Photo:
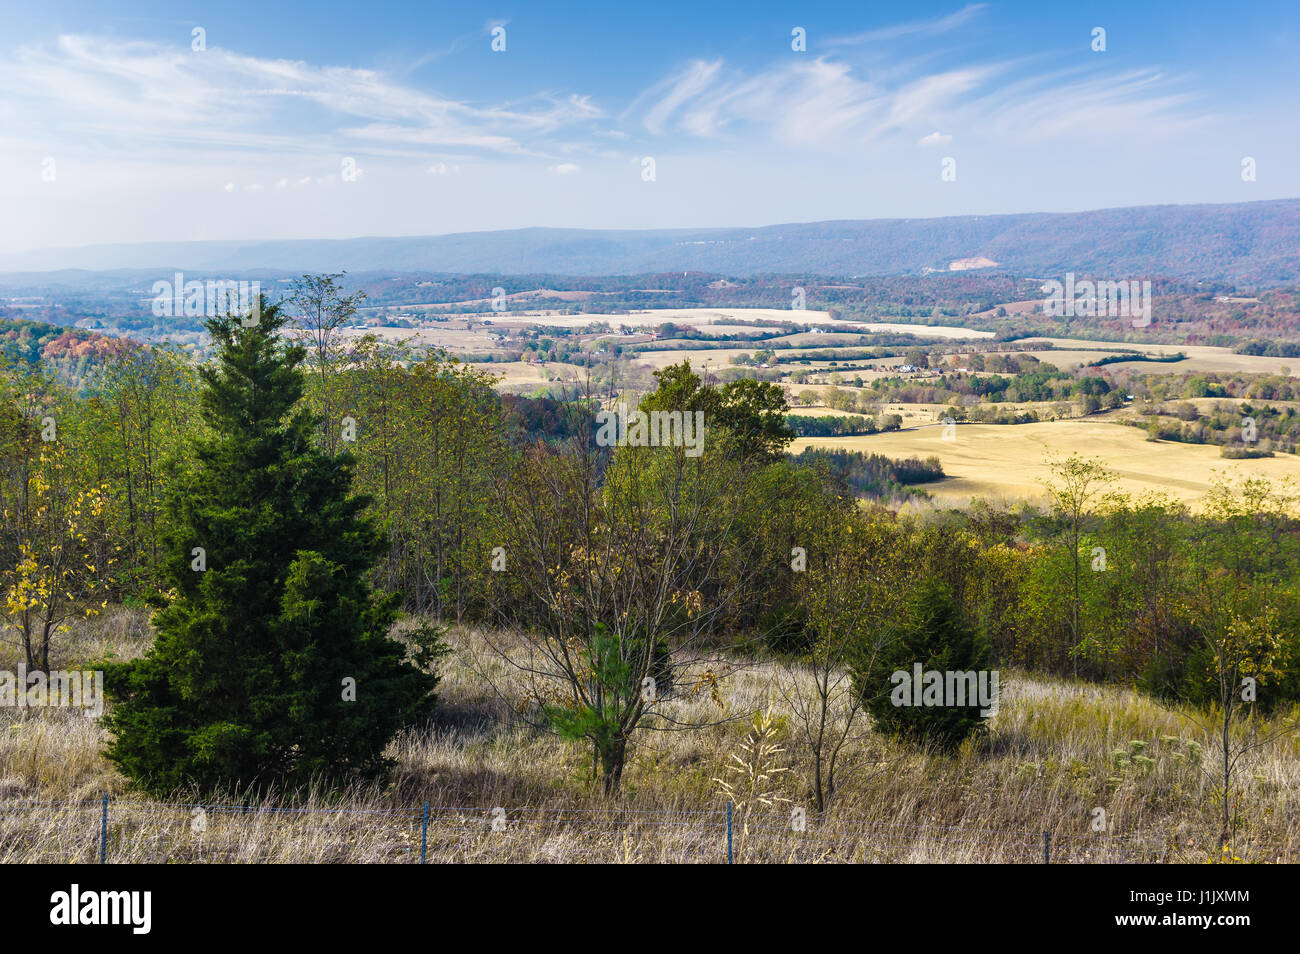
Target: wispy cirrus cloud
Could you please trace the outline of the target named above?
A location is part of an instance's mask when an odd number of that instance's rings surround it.
[[[977,62],[946,68],[919,69],[915,60],[905,68],[860,68],[847,59],[829,55],[781,61],[757,72],[747,72],[722,60],[692,61],[646,90],[622,118],[639,122],[650,135],[692,139],[761,137],[785,145],[848,149],[901,133],[914,142],[938,128],[992,134],[1016,143],[1075,137],[1081,130],[1131,130],[1151,139],[1201,126],[1213,117],[1197,108],[1197,97],[1186,91],[1183,79],[1153,68],[1101,73],[1085,61],[1068,69],[1042,69],[1042,61],[1016,60]]]
[[[24,47],[0,67],[0,86],[9,91],[8,110],[12,124],[41,128],[47,138],[92,144],[98,150],[118,148],[164,156],[198,148],[228,152],[317,152],[323,149],[372,149],[380,153],[422,155],[447,149],[502,155],[547,155],[545,137],[604,115],[588,96],[539,94],[509,104],[483,105],[441,97],[373,70],[255,57],[216,47],[201,51],[99,37],[65,35],[49,46]]]
[[[709,101],[703,97],[712,92],[715,98],[718,78],[723,65],[721,60],[709,61],[695,60],[679,73],[662,81],[642,96],[657,99],[645,113],[643,120],[644,127],[654,134],[661,134],[668,123],[685,105],[696,104],[684,122],[686,127],[700,133],[712,132],[714,128]]]
[[[979,121],[988,134],[1027,143],[1061,139],[1122,144],[1153,140],[1202,129],[1219,116],[1198,107],[1199,97],[1186,89],[1180,79],[1157,69],[1136,69],[1099,76],[1087,76],[1078,71],[1066,71],[1007,84],[1000,89],[984,92],[979,99],[969,105],[969,114]]]
[[[652,135],[683,134],[701,137],[740,133],[752,126],[769,127],[776,138],[796,142],[844,134],[861,121],[880,111],[883,101],[872,85],[853,78],[849,65],[820,59],[791,63],[749,77],[721,61],[693,61],[646,91],[631,107],[630,114],[643,108],[642,125]]]
[[[497,103],[472,102],[440,95],[384,71],[252,56],[218,47],[195,53],[187,47],[67,34],[50,45],[22,47],[0,65],[0,84],[10,93],[0,108],[6,129],[38,129],[62,150],[89,149],[100,158],[118,153],[168,162],[201,153],[204,161],[245,156],[345,153],[453,162],[484,158],[535,158],[551,161],[576,154],[607,155],[609,140],[628,142],[628,133],[605,122],[612,117],[588,94],[542,90]],[[1177,78],[1155,69],[1097,73],[1086,60],[1067,71],[1048,61],[968,59],[939,66],[932,60],[889,56],[874,48],[869,66],[854,58],[853,41],[936,36],[957,30],[977,17],[985,5],[971,4],[951,14],[838,39],[821,55],[787,56],[748,70],[720,58],[694,59],[648,86],[617,118],[652,139],[769,141],[793,147],[852,148],[898,134],[913,144],[940,128],[948,134],[984,131],[1024,143],[1072,136],[1079,130],[1140,124],[1146,137],[1197,125],[1204,120]]]
[[[910,36],[936,36],[962,27],[974,20],[989,5],[985,3],[966,4],[961,10],[940,17],[897,24],[852,35],[832,37],[825,41],[825,46],[844,46],[898,39]]]

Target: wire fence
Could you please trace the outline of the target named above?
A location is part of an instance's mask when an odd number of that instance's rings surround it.
[[[600,808],[421,806],[405,808],[282,807],[260,805],[167,803],[112,799],[106,795],[94,801],[0,802],[0,861],[107,863],[569,863],[592,862],[802,863],[939,862],[948,863],[1153,863],[1210,859],[1208,849],[1180,843],[1174,836],[1063,830],[1063,826],[1013,830],[931,824],[882,823],[874,819],[750,810],[732,804],[696,811]],[[1250,853],[1250,860],[1295,861],[1277,846],[1234,847],[1234,854]]]

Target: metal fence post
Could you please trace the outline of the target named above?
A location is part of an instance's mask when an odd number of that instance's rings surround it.
[[[426,800],[424,804],[422,834],[421,857],[421,864],[426,864],[428,822],[429,816],[429,804]]]
[[[102,798],[101,829],[101,839],[100,864],[106,863],[106,855],[108,831],[108,807],[109,797],[106,792]]]
[[[1045,830],[1043,834],[1044,842],[1044,864],[1050,864],[1050,833]]]
[[[732,819],[732,802],[729,800],[727,804],[726,813],[727,845],[727,864],[733,864]]]

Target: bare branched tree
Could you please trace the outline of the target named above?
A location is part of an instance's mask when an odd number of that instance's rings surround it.
[[[593,771],[609,795],[618,791],[633,735],[641,728],[668,730],[700,727],[729,719],[718,683],[730,668],[713,635],[714,623],[745,588],[758,558],[735,531],[752,482],[742,479],[743,462],[725,447],[726,436],[709,434],[707,451],[693,457],[685,446],[619,446],[608,453],[580,428],[579,435],[559,447],[540,444],[526,450],[521,466],[501,481],[502,543],[496,558],[503,561],[495,596],[499,617],[511,627],[511,641],[494,637],[498,653],[524,678],[516,709],[525,719],[591,745]],[[714,717],[686,713],[702,695],[714,700]]]
[[[1080,549],[1093,504],[1114,481],[1114,476],[1097,458],[1085,459],[1075,453],[1064,460],[1054,462],[1051,466],[1053,477],[1046,485],[1056,519],[1063,527],[1063,543],[1070,558],[1071,590],[1069,613],[1071,640],[1070,654],[1072,658],[1074,675],[1078,677],[1078,662],[1085,638],[1081,611],[1083,602],[1082,585],[1083,570]]]
[[[853,504],[827,513],[807,554],[808,568],[799,575],[798,594],[807,616],[803,645],[777,669],[777,686],[792,714],[795,736],[809,760],[809,784],[816,812],[824,813],[838,788],[845,747],[857,738],[856,729],[863,724],[863,699],[852,682],[852,668],[870,670],[883,647],[883,625],[905,589],[896,585],[902,562],[898,537],[887,522],[872,519]]]
[[[1214,778],[1220,805],[1220,847],[1228,846],[1234,834],[1236,795],[1243,765],[1255,753],[1283,736],[1300,733],[1300,724],[1289,718],[1268,727],[1257,711],[1260,692],[1283,677],[1286,663],[1280,622],[1268,595],[1278,536],[1287,528],[1293,499],[1264,479],[1250,478],[1235,486],[1217,481],[1206,498],[1204,537],[1196,543],[1203,550],[1191,600],[1216,698],[1214,707],[1203,715],[1188,717],[1215,739],[1216,756],[1212,766],[1201,766]]]
[[[335,418],[337,409],[330,392],[330,377],[336,363],[339,329],[355,317],[357,309],[366,298],[364,290],[345,295],[340,283],[344,273],[304,275],[294,281],[288,301],[298,332],[306,338],[310,355],[318,373],[322,445],[327,452],[336,453],[340,439],[339,423]]]

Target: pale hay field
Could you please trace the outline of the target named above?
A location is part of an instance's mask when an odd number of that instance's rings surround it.
[[[1052,350],[1016,352],[1017,356],[1021,354],[1036,357],[1042,362],[1050,364],[1063,371],[1073,370],[1081,365],[1091,363],[1110,356],[1114,353],[1102,350],[1070,349],[1059,346]],[[1147,366],[1169,370],[1176,366],[1159,364],[1155,365],[1146,364]],[[1124,366],[1135,365],[1135,362],[1123,362]]]
[[[908,430],[856,437],[799,439],[790,448],[795,454],[808,446],[844,448],[896,458],[937,456],[949,478],[922,488],[944,505],[961,506],[978,496],[996,500],[1042,498],[1045,492],[1042,481],[1050,476],[1049,460],[1075,454],[1098,458],[1118,476],[1117,487],[1129,493],[1163,492],[1194,507],[1209,489],[1214,475],[1261,476],[1279,482],[1300,479],[1300,457],[1280,453],[1274,458],[1233,460],[1221,458],[1216,446],[1147,441],[1145,432],[1139,428],[1090,420],[1069,420],[1018,425],[956,424],[952,441],[943,440],[944,428],[940,423],[924,424]]]
[[[1107,370],[1127,369],[1139,372],[1148,371],[1152,374],[1214,371],[1225,372],[1280,374],[1285,370],[1295,377],[1300,370],[1300,358],[1281,358],[1235,354],[1231,349],[1207,346],[1167,344],[1142,342],[1086,342],[1077,338],[1024,338],[1021,343],[1049,342],[1056,348],[1075,350],[1087,349],[1090,345],[1100,348],[1120,350],[1131,350],[1158,355],[1166,355],[1183,352],[1188,359],[1174,363],[1120,362],[1105,366]],[[1043,360],[1052,361],[1049,353],[1038,353]]]

